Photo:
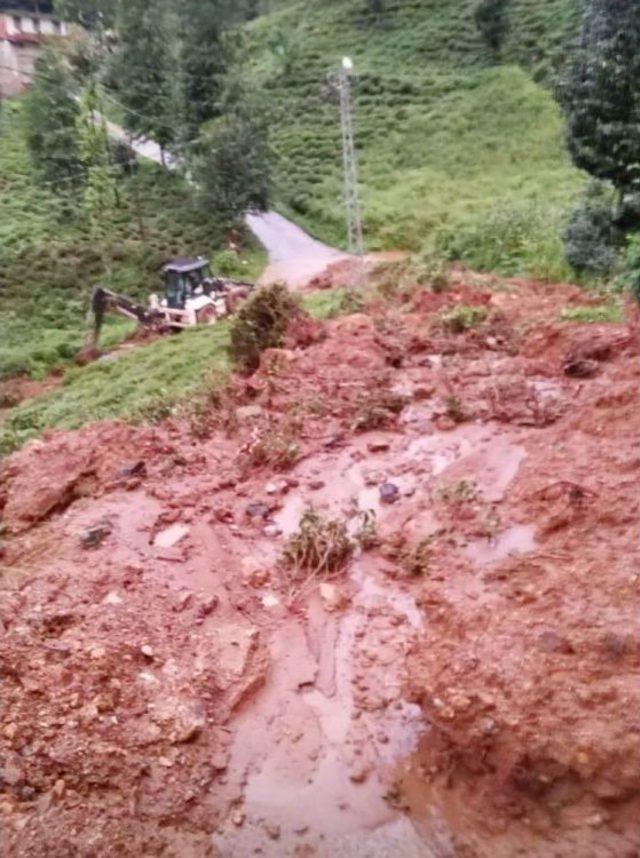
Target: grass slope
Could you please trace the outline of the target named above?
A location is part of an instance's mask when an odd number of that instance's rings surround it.
[[[0,427],[0,455],[9,453],[48,428],[73,429],[93,421],[105,419],[122,419],[134,422],[157,419],[167,415],[176,407],[191,403],[227,382],[231,366],[228,352],[229,326],[225,320],[211,327],[189,330],[148,344],[122,349],[98,362],[83,368],[75,367],[66,371],[61,387],[8,410]],[[303,302],[306,310],[316,318],[325,319],[339,314],[347,308],[344,290],[330,290],[306,297]]]
[[[91,287],[98,282],[143,300],[159,287],[158,270],[171,257],[193,254],[210,254],[223,245],[223,232],[210,212],[195,203],[191,189],[177,177],[142,161],[135,176],[123,179],[118,183],[122,205],[115,213],[113,235],[109,242],[96,243],[88,227],[79,191],[57,191],[37,183],[23,139],[19,101],[4,104],[0,120],[0,331],[0,380],[24,373],[37,377],[68,364],[86,338],[88,300]],[[126,320],[109,320],[103,341],[110,346],[124,337],[132,328]],[[254,250],[247,256],[246,276],[253,276],[262,268],[263,255]]]
[[[385,12],[380,17],[366,13],[364,0],[305,1],[272,4],[272,11],[248,25],[245,56],[253,82],[263,91],[274,120],[272,138],[277,167],[277,193],[282,208],[330,243],[344,243],[338,108],[327,79],[345,54],[355,58],[358,74],[356,89],[358,141],[368,244],[377,250],[398,247],[458,258],[472,266],[508,274],[531,274],[552,279],[569,275],[558,234],[583,183],[583,176],[571,167],[563,142],[562,118],[548,88],[553,68],[561,64],[580,17],[578,0],[510,0],[509,33],[502,55],[503,64],[495,66],[473,23],[474,0],[387,0]],[[272,48],[281,45],[280,57]]]

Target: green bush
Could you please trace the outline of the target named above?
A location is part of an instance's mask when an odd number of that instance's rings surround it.
[[[235,362],[245,371],[252,372],[259,366],[261,353],[264,349],[282,347],[285,334],[292,320],[303,313],[299,303],[288,291],[282,283],[258,289],[242,306],[231,325],[231,337],[230,352]]]
[[[580,275],[606,276],[614,270],[618,255],[619,237],[613,222],[613,213],[611,200],[599,186],[591,186],[580,205],[575,209],[564,232],[565,251],[567,260],[574,271]]]

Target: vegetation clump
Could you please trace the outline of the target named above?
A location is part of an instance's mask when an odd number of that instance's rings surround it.
[[[266,349],[282,347],[287,329],[292,321],[303,313],[299,303],[288,291],[282,283],[258,289],[244,304],[231,324],[231,341],[230,348],[233,359],[240,368],[248,372],[253,372],[259,367],[261,353]]]
[[[430,537],[421,540],[414,546],[402,552],[399,559],[402,568],[410,577],[420,577],[425,575],[428,571],[432,553],[432,540]]]
[[[406,404],[405,397],[390,391],[378,390],[364,395],[360,399],[355,418],[352,425],[352,430],[356,432],[363,432],[386,428],[394,423],[396,419]]]
[[[604,192],[601,184],[594,184],[588,187],[583,200],[571,216],[563,235],[567,261],[578,275],[604,277],[613,271],[617,262],[618,248],[620,244],[620,231],[615,227],[612,202]]]
[[[256,428],[253,439],[241,453],[241,460],[250,467],[259,467],[265,465],[270,465],[276,469],[283,470],[291,467],[300,457],[300,447],[297,436],[299,427],[295,419],[286,419],[279,426],[272,420],[267,421],[264,425]]]
[[[440,320],[443,328],[450,333],[455,334],[461,334],[477,326],[486,320],[489,313],[487,307],[475,306],[458,305],[452,309],[444,311],[440,316]]]
[[[341,572],[347,565],[355,550],[355,544],[350,538],[344,521],[324,518],[312,510],[308,510],[300,520],[299,529],[289,539],[284,549],[282,559],[285,566],[298,572],[306,572],[313,576],[320,575],[331,577]]]

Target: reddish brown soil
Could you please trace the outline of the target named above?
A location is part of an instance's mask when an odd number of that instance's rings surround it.
[[[50,376],[40,382],[27,377],[19,377],[7,380],[0,383],[0,418],[4,409],[16,406],[24,400],[33,398],[50,391],[54,389],[60,385],[62,381],[62,376]]]
[[[635,341],[623,326],[557,323],[561,307],[586,300],[575,287],[493,282],[458,271],[451,291],[437,297],[425,291],[396,308],[383,304],[317,329],[297,331],[289,349],[268,351],[254,377],[236,380],[219,410],[149,429],[104,424],[34,442],[0,466],[0,505],[7,534],[0,591],[0,810],[7,856],[120,855],[243,855],[616,856],[637,855],[640,752],[638,601],[640,512],[636,488],[640,461],[640,366]],[[355,558],[333,590],[295,580],[277,564],[283,543],[309,505],[358,526],[360,511],[376,510],[377,543]],[[458,303],[487,308],[487,318],[469,331],[452,334],[440,314]],[[593,361],[588,380],[568,377],[566,359]]]

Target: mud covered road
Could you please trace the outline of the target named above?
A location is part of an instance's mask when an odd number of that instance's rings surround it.
[[[255,376],[236,379],[220,403],[150,428],[103,424],[33,442],[1,465],[0,496],[5,534],[0,592],[0,808],[4,854],[11,856],[116,855],[235,856],[567,856],[636,856],[640,750],[637,618],[639,573],[640,367],[636,341],[623,326],[558,323],[560,309],[587,301],[577,288],[520,282],[490,283],[459,271],[448,293],[415,292],[409,301],[370,305],[365,312],[291,332],[286,348],[267,352]],[[329,579],[295,573],[282,562],[283,549],[308,509],[343,523],[361,543],[344,572]]]

